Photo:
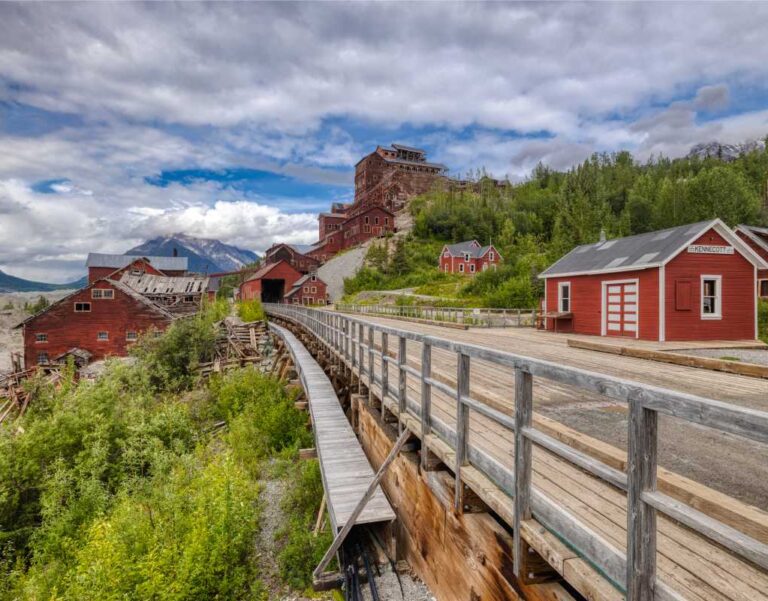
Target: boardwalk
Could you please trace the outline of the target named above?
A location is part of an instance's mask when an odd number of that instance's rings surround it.
[[[373,480],[374,473],[340,405],[334,389],[322,369],[290,331],[270,323],[270,328],[285,342],[292,356],[308,399],[313,428],[330,518],[335,532],[341,529]],[[392,521],[396,515],[379,487],[354,524]]]
[[[424,390],[428,394],[431,422],[425,438],[428,445],[450,465],[456,460],[457,436],[457,350],[441,342],[425,354],[418,335],[422,333],[463,342],[479,342],[496,349],[514,348],[517,353],[710,397],[716,396],[745,407],[765,409],[768,385],[760,380],[673,366],[661,366],[639,360],[571,349],[530,331],[511,337],[517,330],[466,332],[367,317],[362,335],[351,328],[350,340],[341,339],[343,360],[348,364],[373,365],[373,382],[363,370],[361,376],[395,413],[398,409],[390,391],[398,382],[397,341],[366,323],[380,324],[412,332],[403,360],[408,367],[405,383],[408,413],[400,416],[414,432],[425,435],[420,416]],[[566,443],[587,452],[582,456],[562,448],[541,433],[559,431],[540,415],[534,417],[533,428],[524,427],[524,435],[534,441],[531,464],[531,501],[535,520],[523,522],[521,533],[579,590],[598,599],[622,598],[628,535],[626,453],[603,446],[575,432]],[[753,538],[757,564],[664,515],[675,512],[662,504],[657,506],[655,567],[657,599],[688,599],[698,601],[768,601],[765,544],[768,540],[768,514],[660,469],[658,489],[666,494],[642,492],[645,503],[674,498],[683,510],[675,516],[686,521],[694,513],[699,527],[709,514],[721,522],[717,528],[740,540],[740,531]],[[514,520],[515,437],[513,430],[515,371],[482,358],[483,351],[466,348],[481,358],[472,358],[468,397],[483,402],[472,411],[467,433],[468,463],[460,475],[511,525]],[[535,401],[569,398],[575,403],[600,403],[594,388],[566,385],[550,378],[534,378]],[[742,485],[766,478],[764,463],[758,472],[732,474]],[[557,535],[557,540],[534,540],[541,531],[527,526],[537,520]],[[423,372],[422,355],[432,359],[428,387],[416,376]],[[694,412],[688,418],[708,423],[705,414]],[[326,334],[339,343],[339,333],[326,327]],[[754,419],[765,425],[765,414],[755,414]],[[388,382],[389,394],[381,394],[382,382]],[[720,437],[737,439],[732,433],[716,432]],[[599,465],[584,455],[599,455]],[[381,348],[389,359],[382,365]],[[348,344],[355,337],[364,344]],[[686,398],[678,394],[678,402],[685,404]],[[753,450],[761,445],[747,441]],[[675,451],[685,456],[685,447]],[[690,513],[687,506],[702,511]]]

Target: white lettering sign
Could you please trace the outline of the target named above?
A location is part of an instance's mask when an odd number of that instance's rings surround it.
[[[690,245],[687,249],[689,253],[698,254],[722,254],[727,255],[734,254],[734,249],[732,246],[712,245]]]

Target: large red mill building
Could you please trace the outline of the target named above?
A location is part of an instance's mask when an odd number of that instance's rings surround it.
[[[355,191],[354,202],[350,205],[335,202],[330,211],[319,215],[319,240],[305,254],[323,263],[336,255],[339,251],[361,244],[369,239],[386,235],[395,231],[395,213],[403,208],[408,198],[429,191],[436,182],[446,179],[444,165],[427,161],[426,151],[398,144],[393,144],[389,147],[377,146],[376,150],[363,158],[355,165]]]
[[[544,305],[547,329],[603,336],[623,336],[648,340],[752,340],[757,338],[757,271],[768,269],[768,264],[719,219],[623,238],[606,240],[577,247],[538,276],[546,280]]]

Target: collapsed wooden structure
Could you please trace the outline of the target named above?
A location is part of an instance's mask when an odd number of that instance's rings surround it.
[[[550,569],[586,598],[643,600],[722,599],[749,601],[768,598],[768,523],[755,514],[747,520],[735,501],[727,507],[709,507],[683,488],[668,485],[664,470],[657,470],[658,418],[659,413],[759,443],[768,443],[768,413],[549,362],[416,333],[334,313],[300,307],[267,305],[268,315],[313,338],[315,348],[362,385],[371,403],[377,404],[384,423],[391,421],[414,434],[421,442],[420,464],[425,473],[435,464],[443,464],[453,481],[453,511],[459,516],[477,498],[513,531],[513,572],[519,584],[535,582],[543,567]],[[627,403],[629,412],[626,470],[542,429],[533,411],[533,381],[538,385],[573,387]],[[514,413],[506,403],[493,404],[480,400],[469,375],[476,370],[486,374],[514,372]],[[539,599],[562,599],[562,593],[538,589]]]

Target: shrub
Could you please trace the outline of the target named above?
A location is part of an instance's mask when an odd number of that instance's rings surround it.
[[[312,572],[317,565],[332,542],[333,537],[328,529],[315,537],[312,532],[323,494],[319,463],[314,460],[297,463],[289,476],[289,487],[282,503],[283,510],[290,518],[286,525],[278,534],[284,545],[277,558],[281,577],[291,586],[298,589],[306,588],[312,584]]]
[[[258,299],[237,302],[237,313],[242,320],[247,323],[264,320],[265,316],[261,303]]]
[[[758,330],[760,339],[767,343],[768,343],[768,300],[764,299],[760,299],[758,302]]]

